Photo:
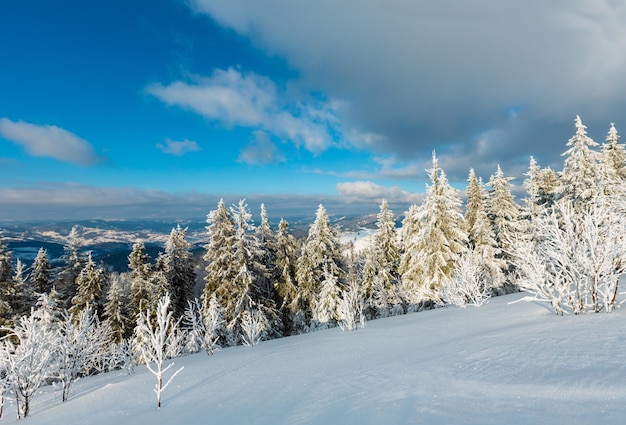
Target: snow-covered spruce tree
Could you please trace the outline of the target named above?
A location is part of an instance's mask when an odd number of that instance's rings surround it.
[[[611,128],[608,133],[606,141],[602,146],[602,150],[600,156],[600,166],[601,180],[600,184],[602,193],[607,201],[611,202],[613,207],[623,206],[623,203],[615,203],[612,199],[623,199],[626,195],[626,152],[623,145],[619,143],[619,136],[613,124],[611,124]],[[621,211],[622,214],[626,214],[626,211]]]
[[[601,146],[601,163],[604,164],[603,168],[613,170],[618,178],[622,181],[626,181],[626,148],[624,144],[619,143],[619,133],[612,122],[608,132],[605,143]]]
[[[149,371],[155,376],[156,380],[154,391],[157,398],[157,407],[161,408],[162,393],[172,381],[176,375],[182,371],[183,367],[179,368],[165,381],[164,376],[174,363],[165,366],[165,363],[168,358],[168,351],[171,351],[171,345],[180,343],[172,338],[178,338],[177,323],[173,317],[173,312],[169,309],[170,303],[170,294],[166,294],[159,302],[154,319],[151,316],[150,309],[140,313],[136,330],[137,335],[138,347],[140,353],[141,359],[146,365]]]
[[[296,278],[297,254],[298,246],[296,240],[288,231],[289,225],[286,220],[281,219],[276,236],[275,280],[274,285],[278,308],[280,313],[283,325],[283,334],[288,335],[300,333],[306,329],[306,307],[296,284]]]
[[[466,224],[461,209],[461,201],[456,190],[449,185],[445,173],[439,168],[436,156],[433,151],[433,168],[428,170],[431,183],[427,188],[426,198],[417,212],[417,220],[419,227],[416,233],[408,236],[410,239],[404,248],[412,250],[410,260],[416,262],[407,266],[406,271],[402,276],[402,289],[410,310],[420,309],[424,302],[434,302],[438,300],[445,279],[451,276],[460,256],[466,248],[467,242]]]
[[[260,224],[256,229],[256,235],[259,245],[259,249],[258,253],[259,259],[259,263],[262,264],[265,272],[258,276],[258,285],[263,294],[266,299],[276,299],[274,287],[274,281],[277,275],[276,266],[276,239],[271,228],[271,224],[268,217],[265,205],[261,203],[261,220]]]
[[[57,335],[41,324],[32,312],[29,316],[23,316],[17,320],[13,328],[3,328],[3,331],[9,332],[9,336],[0,341],[0,356],[5,366],[7,383],[15,398],[18,419],[27,417],[30,412],[30,403],[39,388],[45,381],[49,374],[50,363],[53,351],[51,347],[57,346]]]
[[[62,387],[62,402],[67,401],[72,383],[82,376],[88,375],[94,367],[100,361],[99,356],[106,355],[104,348],[108,344],[110,331],[107,325],[100,323],[90,308],[78,310],[75,316],[66,313],[58,326],[58,335],[57,344],[51,347],[54,352],[54,362],[52,372],[52,377],[59,381]]]
[[[42,325],[50,329],[56,329],[58,323],[61,319],[63,312],[60,305],[61,302],[59,294],[53,286],[49,293],[44,292],[39,294],[35,306],[34,315],[37,320],[39,320]]]
[[[78,226],[73,226],[67,238],[67,242],[64,247],[64,251],[63,260],[65,264],[63,269],[60,274],[61,281],[58,287],[62,297],[65,308],[70,308],[73,300],[77,293],[77,280],[84,266],[85,261],[80,252],[82,245],[82,240],[79,234]]]
[[[163,271],[166,277],[171,295],[171,307],[175,318],[182,318],[187,305],[187,301],[192,298],[192,293],[196,278],[195,267],[190,251],[192,245],[185,238],[188,228],[182,229],[179,225],[172,230],[165,246],[165,254],[163,260]]]
[[[560,174],[559,198],[572,202],[575,208],[579,208],[584,209],[586,204],[593,201],[600,191],[601,172],[599,165],[599,153],[592,149],[599,145],[587,135],[586,128],[583,124],[579,116],[577,116],[575,122],[576,133],[568,142],[569,149],[561,155],[565,157],[563,168]]]
[[[296,277],[299,289],[304,303],[307,307],[307,317],[311,320],[314,328],[320,323],[332,326],[336,324],[336,317],[333,318],[333,314],[325,315],[332,310],[331,304],[336,305],[336,297],[343,284],[344,277],[343,262],[340,247],[338,230],[332,226],[325,208],[320,204],[317,211],[315,220],[310,227],[308,235],[302,247],[296,270]],[[327,298],[323,300],[323,295],[334,299]],[[331,283],[337,288],[330,288]],[[320,303],[328,304],[322,307]],[[326,286],[323,290],[324,282]]]
[[[380,205],[376,224],[377,228],[374,234],[373,249],[373,261],[375,269],[374,284],[370,291],[369,298],[378,301],[374,304],[368,303],[375,309],[370,313],[375,317],[385,317],[403,313],[402,301],[399,295],[399,278],[400,250],[398,234],[395,224],[394,212],[389,209],[387,201],[383,200]],[[382,300],[386,300],[383,305]]]
[[[52,281],[51,266],[48,257],[47,252],[44,248],[40,248],[33,263],[29,279],[34,290],[38,294],[51,292],[52,287]]]
[[[343,285],[339,285],[337,276],[330,272],[326,263],[323,272],[323,278],[318,296],[313,306],[313,313],[311,323],[311,329],[324,329],[335,325],[339,322],[338,306]]]
[[[85,265],[76,279],[77,292],[73,299],[69,312],[76,318],[80,317],[80,312],[87,309],[93,309],[96,316],[99,316],[103,306],[103,288],[106,282],[106,277],[104,269],[100,266],[97,266],[93,260],[90,251]]]
[[[494,236],[499,250],[497,257],[502,259],[504,262],[503,272],[506,276],[511,270],[512,266],[511,255],[515,249],[514,242],[523,229],[520,220],[520,207],[516,202],[511,190],[511,183],[512,177],[505,177],[501,168],[498,164],[496,173],[491,176],[487,184],[490,188],[487,206],[487,212],[494,232]],[[514,292],[514,288],[509,285],[505,290]]]
[[[10,301],[11,306],[14,316],[18,317],[28,313],[33,305],[35,300],[34,299],[32,287],[27,280],[26,274],[26,265],[18,258],[16,262],[13,279],[12,278],[13,295]]]
[[[458,306],[464,308],[468,305],[481,306],[485,304],[490,297],[491,291],[489,285],[491,277],[489,268],[487,267],[481,254],[474,249],[470,249],[462,254],[451,276],[444,281],[441,298],[444,303]]]
[[[109,339],[111,343],[117,344],[121,343],[124,338],[129,332],[128,328],[133,329],[126,314],[125,307],[127,304],[124,299],[121,287],[121,279],[120,275],[113,275],[110,280],[110,284],[104,308],[104,313],[105,322],[110,331]]]
[[[419,288],[421,281],[422,266],[420,257],[421,253],[419,249],[420,241],[417,235],[420,229],[419,214],[420,209],[416,204],[412,204],[406,212],[402,222],[401,233],[401,247],[400,262],[398,271],[400,275],[400,291],[404,300],[408,302],[406,292],[407,288]],[[376,267],[375,260],[372,267]]]
[[[473,256],[480,258],[485,267],[484,274],[484,285],[486,290],[491,291],[497,291],[504,283],[504,274],[502,270],[506,267],[505,263],[500,257],[500,250],[496,241],[494,231],[489,220],[486,207],[487,193],[482,184],[482,180],[476,177],[473,169],[471,169],[468,177],[467,198],[465,217],[468,228],[468,243]]]
[[[130,297],[128,311],[128,317],[130,322],[134,324],[140,312],[145,310],[151,306],[150,300],[154,292],[151,286],[152,269],[149,260],[149,258],[145,251],[145,245],[140,242],[133,244],[132,250],[128,257],[130,273],[129,272],[130,282]],[[128,333],[124,336],[129,337]]]
[[[215,290],[218,300],[224,309],[226,337],[230,339],[230,345],[240,340],[241,324],[245,312],[251,310],[259,310],[265,315],[267,323],[271,325],[266,328],[269,336],[275,329],[279,329],[279,317],[273,299],[267,297],[267,292],[259,286],[265,283],[267,278],[267,269],[261,261],[263,251],[258,240],[245,200],[241,200],[238,205],[231,208],[231,215],[236,228],[231,241],[231,259],[226,270],[222,272],[222,276],[229,276],[228,280],[223,278]],[[213,294],[205,291],[205,307],[208,300],[206,297]]]
[[[219,202],[216,210],[211,211],[207,216],[207,229],[209,241],[205,246],[206,252],[203,259],[207,263],[205,270],[205,288],[202,296],[203,306],[203,311],[207,311],[209,307],[209,303],[213,294],[216,294],[218,301],[222,306],[226,305],[231,295],[229,290],[229,286],[237,272],[233,268],[234,261],[233,250],[235,234],[235,225],[231,213],[226,207],[222,198]]]
[[[517,242],[516,263],[518,275],[517,282],[520,288],[534,295],[534,299],[551,303],[557,314],[571,313],[577,314],[589,311],[596,312],[604,309],[609,313],[616,305],[619,281],[619,277],[624,274],[626,267],[626,243],[622,237],[626,232],[626,219],[614,209],[609,207],[611,203],[598,198],[598,203],[590,203],[577,208],[568,200],[561,200],[538,216],[535,222],[536,240],[521,240]]]

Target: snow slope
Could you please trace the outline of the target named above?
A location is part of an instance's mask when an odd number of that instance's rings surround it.
[[[173,360],[184,369],[164,392],[162,408],[158,411],[153,391],[154,379],[144,367],[139,367],[131,377],[120,371],[81,380],[74,384],[69,401],[62,405],[60,391],[46,386],[33,400],[31,417],[20,423],[37,424],[351,424],[536,424],[626,423],[626,310],[591,315],[558,317],[542,305],[522,302],[508,304],[524,296],[518,294],[494,299],[483,308],[447,308],[369,322],[366,327],[355,332],[343,332],[338,329],[264,342],[255,347],[238,347],[223,350],[210,357],[203,353]],[[15,423],[15,406],[5,406],[3,423]]]

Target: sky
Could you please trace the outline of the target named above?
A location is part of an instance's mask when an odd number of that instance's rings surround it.
[[[525,1],[322,0],[295,2],[287,0],[139,0],[77,1],[20,0],[0,2],[0,220],[111,218],[203,218],[223,198],[231,204],[245,197],[253,209],[264,201],[270,215],[313,214],[320,202],[333,214],[375,212],[384,198],[399,212],[422,199],[434,150],[452,185],[463,190],[470,167],[486,181],[498,165],[520,185],[532,154],[541,166],[560,170],[567,141],[574,133],[575,115],[580,115],[592,139],[603,143],[611,123],[626,129],[626,2],[618,1],[529,0]]]

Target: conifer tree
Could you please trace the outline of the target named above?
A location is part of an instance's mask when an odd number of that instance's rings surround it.
[[[51,267],[48,258],[47,252],[44,248],[40,248],[32,266],[32,271],[30,274],[30,281],[35,292],[39,294],[50,292],[52,288]]]
[[[417,220],[420,225],[416,234],[412,236],[411,246],[415,251],[412,261],[417,260],[417,264],[411,264],[408,268],[410,274],[402,276],[403,291],[411,309],[419,308],[423,302],[436,301],[444,282],[452,273],[461,253],[466,249],[467,239],[466,226],[461,209],[461,201],[456,190],[451,187],[444,172],[439,168],[436,156],[433,151],[433,168],[428,170],[431,183],[427,188],[426,198],[417,213]],[[413,274],[412,270],[420,268],[418,273]]]
[[[107,295],[104,311],[105,323],[109,330],[112,343],[119,344],[132,327],[128,326],[128,319],[125,314],[124,307],[125,303],[123,297],[119,275],[116,275],[111,278],[111,283]]]
[[[83,269],[84,261],[81,257],[80,250],[82,243],[77,226],[73,226],[68,236],[66,245],[64,247],[64,254],[63,259],[65,263],[65,267],[61,274],[62,286],[60,290],[66,308],[70,307],[73,299],[77,293],[77,279]]]
[[[496,173],[491,176],[487,185],[491,188],[487,207],[488,215],[493,229],[497,247],[500,251],[498,257],[505,261],[503,272],[508,272],[511,267],[511,256],[515,249],[514,242],[521,232],[520,213],[520,207],[515,201],[511,191],[511,177],[505,177],[499,164]]]
[[[182,318],[188,302],[192,297],[192,293],[196,278],[195,267],[190,250],[192,246],[185,238],[188,228],[182,229],[179,225],[172,230],[165,246],[165,254],[163,258],[163,271],[166,277],[171,295],[171,308],[176,319]]]
[[[274,303],[273,294],[268,286],[268,269],[263,262],[265,251],[261,245],[251,219],[251,215],[244,200],[240,200],[239,205],[230,209],[236,224],[234,243],[234,266],[238,272],[235,277],[231,290],[232,300],[231,304],[224,305],[228,322],[227,327],[238,332],[241,328],[244,313],[256,310],[265,317],[264,321],[267,325],[266,330],[267,336],[277,336],[276,332],[281,328],[279,317]]]
[[[599,153],[592,149],[599,145],[587,135],[586,128],[583,124],[579,116],[577,116],[575,122],[576,133],[568,142],[569,149],[561,155],[565,157],[564,165],[560,175],[559,197],[571,201],[576,209],[581,209],[595,198],[600,192],[600,188],[601,172],[599,166]]]
[[[477,178],[472,168],[468,177],[467,202],[465,217],[468,228],[468,240],[471,253],[468,258],[475,258],[480,260],[484,266],[484,278],[487,282],[483,286],[488,290],[499,287],[504,283],[504,276],[502,271],[506,266],[504,262],[500,257],[500,250],[496,241],[494,231],[489,220],[486,207],[487,195],[481,179]]]
[[[137,319],[140,312],[144,311],[150,307],[150,301],[154,292],[151,285],[152,281],[152,272],[148,256],[145,252],[145,247],[143,243],[138,242],[133,245],[132,251],[128,256],[130,273],[130,298],[128,312],[128,318],[132,323]]]
[[[375,270],[371,288],[365,287],[365,293],[376,300],[376,312],[369,312],[376,317],[384,317],[401,313],[403,311],[398,291],[400,256],[400,249],[393,211],[389,209],[387,201],[382,200],[376,223],[377,229],[374,235],[373,266]],[[375,306],[370,303],[370,308]],[[369,273],[369,269],[363,271]]]
[[[320,205],[316,213],[316,219],[310,227],[308,235],[303,245],[297,268],[296,277],[304,302],[307,306],[312,319],[320,319],[313,314],[319,310],[318,306],[323,282],[335,284],[338,291],[343,285],[344,274],[342,257],[340,252],[339,237],[337,229],[331,226],[329,218],[324,206]],[[326,288],[326,293],[333,294],[337,291]]]
[[[102,308],[102,302],[103,288],[106,281],[106,277],[103,268],[96,265],[92,258],[91,251],[88,255],[87,262],[76,280],[77,288],[77,293],[72,300],[72,305],[68,312],[75,317],[78,317],[81,313],[87,309],[91,309],[97,317]]]
[[[14,316],[19,317],[29,312],[34,302],[32,287],[28,283],[24,275],[26,272],[26,268],[23,262],[18,258],[16,261],[15,272],[12,281],[12,297],[10,302]]]
[[[275,281],[274,285],[277,298],[277,304],[281,317],[283,325],[283,333],[286,335],[303,331],[306,325],[305,320],[304,306],[296,283],[297,245],[295,238],[288,231],[289,225],[286,220],[281,219],[276,236],[276,240]]]
[[[399,270],[402,291],[408,287],[418,287],[420,283],[421,267],[418,248],[419,242],[417,235],[420,228],[419,217],[419,208],[416,204],[412,204],[406,212],[402,222],[401,235],[401,252]],[[406,298],[405,293],[402,297]]]
[[[234,259],[233,251],[235,232],[235,225],[231,213],[226,207],[222,198],[219,202],[216,210],[211,211],[207,216],[207,229],[209,241],[205,246],[206,252],[203,259],[206,263],[205,273],[205,288],[202,296],[203,306],[203,312],[207,311],[209,307],[209,303],[213,294],[216,294],[218,301],[222,307],[229,303],[230,293],[227,289],[229,284],[233,280],[236,273],[233,267]]]
[[[614,208],[620,205],[624,205],[619,200],[626,196],[626,151],[624,145],[619,143],[619,136],[614,125],[612,123],[605,142],[602,146],[600,157],[601,183],[603,197],[600,198],[610,203],[609,208]],[[622,208],[621,213],[626,213]]]
[[[606,142],[602,145],[601,152],[601,162],[605,164],[604,168],[612,169],[622,182],[626,180],[626,149],[624,144],[619,143],[619,133],[612,122],[606,138]]]
[[[274,298],[275,294],[273,284],[277,274],[276,267],[276,239],[272,230],[265,206],[264,204],[261,204],[261,220],[260,224],[256,229],[256,237],[258,241],[260,249],[259,254],[260,256],[259,261],[265,269],[265,273],[258,277],[259,287],[265,293],[264,296],[269,299]]]

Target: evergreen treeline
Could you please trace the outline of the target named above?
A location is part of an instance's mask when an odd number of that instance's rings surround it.
[[[219,346],[254,345],[262,340],[337,326],[352,330],[370,320],[450,304],[462,306],[483,304],[491,296],[525,289],[537,300],[549,302],[557,313],[610,310],[616,306],[619,278],[626,266],[626,203],[626,152],[613,125],[600,149],[577,116],[574,136],[568,141],[561,172],[541,167],[531,158],[524,185],[526,194],[521,204],[515,201],[510,180],[499,166],[486,183],[470,169],[465,199],[449,183],[434,153],[424,202],[405,211],[401,228],[395,228],[396,217],[386,201],[381,202],[374,233],[365,249],[357,253],[352,245],[341,242],[339,229],[332,225],[324,205],[319,206],[306,238],[294,239],[284,219],[274,228],[263,205],[256,225],[244,200],[228,208],[222,200],[207,216],[207,242],[201,262],[193,260],[183,227],[173,228],[162,253],[150,260],[142,243],[135,243],[128,259],[129,273],[109,273],[104,264],[96,264],[89,253],[82,252],[77,228],[72,229],[65,249],[64,266],[53,271],[42,248],[29,271],[11,255],[0,234],[0,325],[7,336],[2,344],[2,365],[11,365],[30,332],[42,332],[67,351],[53,350],[40,366],[49,369],[47,378],[64,384],[63,399],[67,398],[71,382],[80,376],[114,367],[132,368],[132,364],[203,350],[210,354]],[[167,343],[150,345],[166,350],[162,357],[147,357],[147,348],[160,323],[156,318],[167,318]],[[92,349],[79,366],[60,368],[69,349],[75,349],[80,340]],[[8,366],[0,371],[3,387],[20,394]],[[28,396],[21,396],[21,415],[27,416]]]

